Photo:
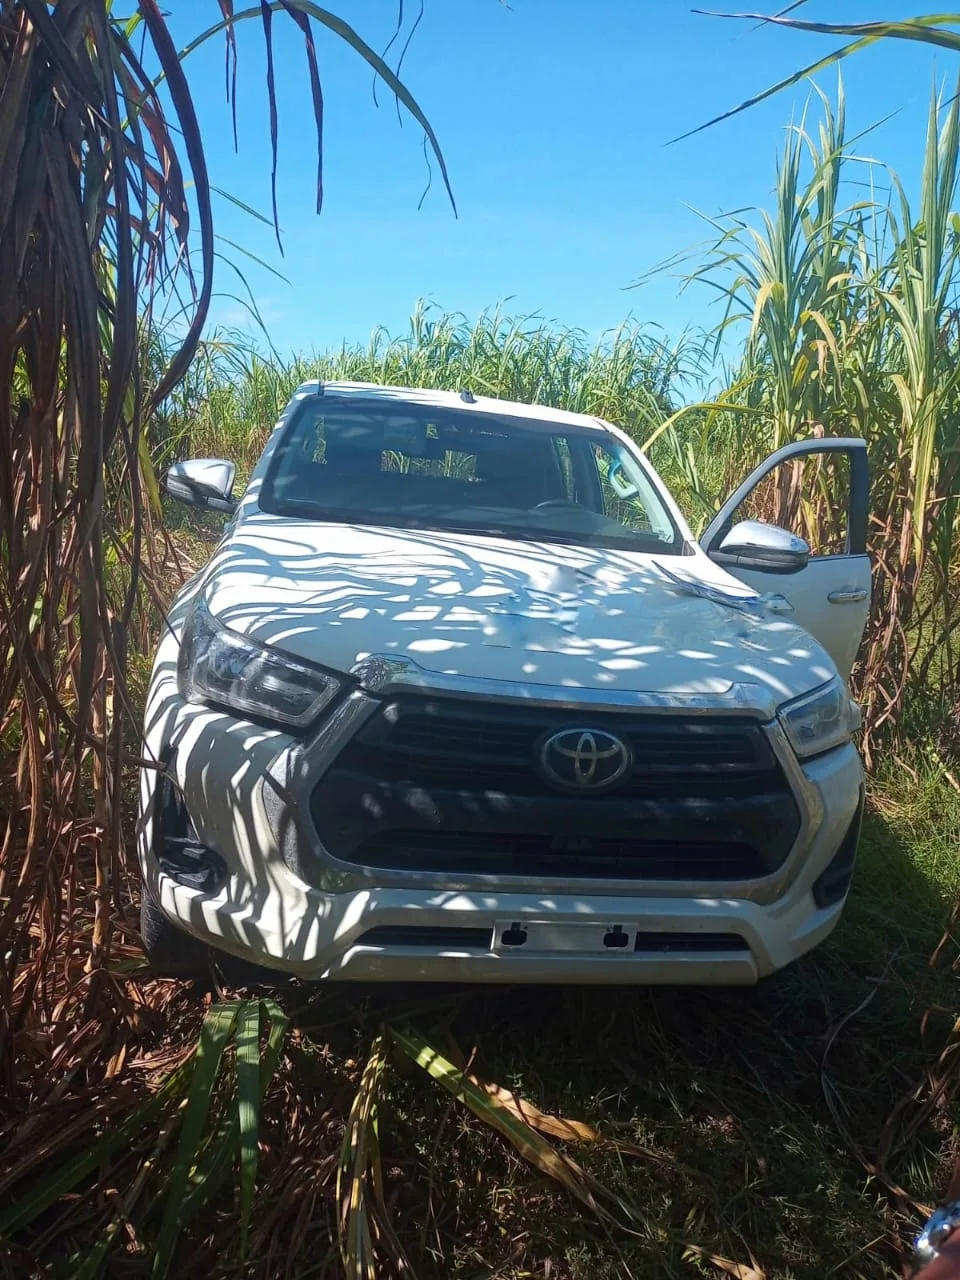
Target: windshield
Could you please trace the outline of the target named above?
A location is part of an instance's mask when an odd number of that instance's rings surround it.
[[[304,401],[284,428],[260,492],[260,508],[274,514],[303,518],[477,533],[660,553],[681,553],[681,535],[643,467],[612,433],[469,411],[379,403],[347,404],[320,397]]]

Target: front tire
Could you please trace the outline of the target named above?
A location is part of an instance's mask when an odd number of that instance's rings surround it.
[[[141,889],[140,929],[144,950],[158,977],[200,978],[208,975],[210,971],[209,949],[198,940],[178,928],[165,914],[144,883]]]

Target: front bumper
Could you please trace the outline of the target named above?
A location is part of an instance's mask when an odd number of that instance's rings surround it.
[[[360,691],[351,695],[311,741],[302,741],[181,700],[172,664],[161,652],[151,688],[145,737],[147,755],[166,762],[170,778],[184,799],[200,844],[217,854],[224,870],[215,889],[201,890],[162,870],[153,844],[158,769],[142,770],[139,856],[147,890],[176,925],[214,947],[274,969],[313,979],[522,982],[748,984],[790,963],[825,938],[838,921],[843,901],[818,908],[813,886],[847,841],[855,838],[862,798],[863,771],[856,748],[848,744],[800,767],[775,723],[765,725],[800,810],[799,831],[784,864],[763,878],[726,884],[538,879],[365,868],[336,861],[320,845],[308,810],[314,787],[379,703]]]

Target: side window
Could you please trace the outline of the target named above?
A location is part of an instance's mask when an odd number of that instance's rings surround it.
[[[593,444],[592,449],[599,479],[603,514],[623,527],[645,532],[653,532],[648,510],[635,484],[624,474],[621,466],[615,456],[603,446]]]
[[[846,554],[848,547],[850,512],[851,459],[848,452],[834,452],[802,455],[782,462],[760,481],[736,510],[728,523],[730,527],[744,520],[755,520],[783,528],[805,539],[815,557]]]

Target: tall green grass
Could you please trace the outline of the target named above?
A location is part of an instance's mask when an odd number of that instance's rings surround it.
[[[594,344],[579,330],[550,325],[538,317],[510,317],[498,308],[486,311],[474,323],[459,315],[436,312],[421,302],[415,310],[407,334],[395,337],[378,327],[365,347],[345,345],[329,353],[296,356],[284,363],[249,349],[243,340],[220,333],[205,343],[187,378],[167,402],[151,434],[155,462],[162,465],[168,457],[189,452],[228,456],[244,466],[254,462],[288,397],[300,383],[310,378],[355,380],[392,385],[453,390],[469,389],[478,394],[550,405],[614,420],[641,440],[653,433],[678,405],[683,389],[697,385],[705,345],[688,336],[670,345],[652,327],[626,322]]]
[[[745,220],[741,213],[715,224],[717,242],[689,279],[708,282],[726,301],[720,335],[742,334],[741,358],[726,397],[733,411],[707,414],[700,437],[700,456],[727,456],[743,467],[786,441],[817,434],[862,436],[869,444],[872,476],[871,550],[875,563],[873,609],[857,685],[867,708],[868,754],[886,730],[916,729],[918,707],[928,723],[956,713],[960,673],[954,640],[960,544],[960,330],[957,323],[960,276],[960,223],[956,209],[960,120],[956,90],[943,106],[934,98],[922,147],[923,167],[917,203],[912,204],[896,174],[859,160],[846,138],[842,88],[835,111],[823,97],[821,122],[815,132],[803,121],[789,130],[778,172],[773,210]]]
[[[687,335],[671,344],[654,327],[628,323],[593,343],[580,331],[490,310],[473,322],[418,305],[406,334],[395,338],[378,328],[368,344],[282,361],[252,351],[226,334],[212,337],[153,425],[151,444],[156,465],[187,453],[230,456],[242,470],[251,467],[290,392],[308,377],[471,391],[590,413],[618,423],[649,451],[697,529],[751,466],[785,442],[813,435],[856,435],[869,443],[873,481],[871,543],[875,564],[873,610],[855,686],[866,705],[868,756],[884,734],[914,734],[960,706],[960,658],[955,641],[960,560],[960,220],[956,212],[960,118],[956,94],[946,106],[931,102],[918,202],[914,207],[896,176],[858,158],[847,138],[842,86],[834,106],[821,94],[815,111],[787,131],[770,209],[711,222],[716,241],[687,279],[708,284],[725,302],[724,316],[714,335]],[[802,494],[806,528],[840,526],[839,502],[821,478]],[[740,342],[720,395],[705,396],[716,371],[710,357]],[[799,490],[799,470],[768,514],[785,518],[782,495]]]

